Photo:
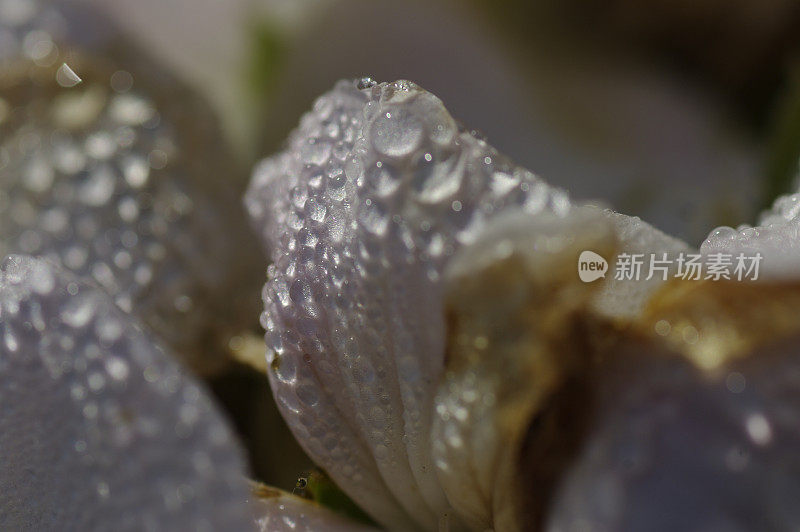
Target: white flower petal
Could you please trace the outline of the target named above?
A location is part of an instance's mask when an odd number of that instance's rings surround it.
[[[673,261],[682,253],[689,253],[693,250],[684,242],[668,235],[637,218],[609,211],[605,211],[615,230],[619,247],[616,253],[643,254],[646,262],[652,253],[657,253],[659,259],[661,254],[667,253],[669,259]],[[663,283],[663,277],[655,276],[648,280],[644,274],[638,281],[616,279],[609,277],[602,287],[595,302],[595,307],[599,312],[611,316],[633,317],[641,310],[648,299]],[[670,266],[670,272],[675,272],[674,261]]]
[[[516,452],[515,431],[508,428],[508,402],[514,406],[514,413],[522,416],[528,405],[517,399],[517,389],[532,390],[544,388],[547,380],[536,380],[517,359],[508,356],[508,352],[527,353],[533,350],[524,340],[526,334],[537,335],[536,329],[507,325],[534,309],[544,321],[551,306],[558,308],[558,298],[543,295],[557,293],[562,285],[572,286],[568,305],[580,306],[598,286],[579,283],[573,261],[565,270],[566,256],[577,258],[580,250],[589,249],[601,253],[614,248],[614,227],[606,214],[595,208],[578,208],[566,220],[545,212],[533,215],[512,211],[491,222],[476,243],[466,247],[455,256],[445,272],[445,288],[450,319],[448,368],[438,389],[435,405],[432,446],[439,477],[448,497],[471,530],[481,531],[490,528],[506,529],[497,522],[504,484],[512,487],[513,481],[500,466],[509,455]],[[511,329],[493,340],[501,345],[492,345],[492,327],[464,330],[454,328],[466,316],[481,315],[498,327],[507,326]],[[520,281],[513,266],[506,266],[498,273],[493,268],[500,263],[522,260],[525,273]],[[545,362],[538,373],[548,375]],[[533,295],[537,288],[543,293],[538,300]],[[544,306],[540,310],[533,301]]]
[[[99,289],[82,282],[43,260],[12,255],[0,266],[0,486],[0,528],[10,530],[55,530],[252,529],[243,457],[229,429],[205,392],[126,315]]]
[[[796,277],[800,274],[800,192],[782,196],[775,200],[772,208],[762,213],[757,226],[742,225],[737,228],[719,227],[712,231],[702,245],[701,250],[704,254],[722,253],[737,256],[743,253],[747,258],[759,253],[763,256],[759,266],[760,276],[777,278]]]
[[[415,525],[435,531],[443,520],[455,531],[461,523],[443,492],[431,455],[431,427],[433,396],[444,366],[445,327],[443,314],[442,275],[455,251],[476,241],[491,220],[512,209],[531,214],[546,212],[565,219],[575,211],[566,194],[547,185],[527,170],[518,167],[484,141],[457,124],[437,98],[407,81],[380,85],[363,79],[360,83],[342,82],[318,100],[289,140],[286,150],[262,163],[256,171],[246,199],[248,209],[274,259],[263,294],[266,308],[262,318],[271,355],[273,389],[280,408],[301,444],[349,495],[382,524],[400,529]],[[611,214],[628,248],[682,249],[686,246],[633,219]],[[639,305],[652,285],[624,301],[608,303],[608,312],[627,312]]]

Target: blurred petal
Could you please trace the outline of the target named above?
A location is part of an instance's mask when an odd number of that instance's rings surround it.
[[[245,127],[251,119],[249,105],[243,105],[242,83],[246,60],[250,51],[248,47],[252,22],[253,0],[228,0],[221,2],[214,0],[139,0],[135,2],[124,0],[79,0],[105,13],[120,27],[127,32],[145,49],[190,83],[214,105],[228,134],[236,134],[237,145],[253,143]]]
[[[177,364],[99,289],[82,282],[44,260],[12,255],[0,266],[0,480],[0,529],[120,530],[189,529],[202,530],[246,530],[253,527],[246,503],[248,496],[243,457],[228,427],[201,387],[181,372]]]
[[[0,100],[8,111],[0,126],[0,257],[10,253],[43,255],[84,277],[91,277],[108,291],[125,311],[131,311],[158,334],[180,358],[198,372],[210,373],[222,364],[228,338],[253,325],[258,306],[257,287],[262,281],[260,255],[248,241],[251,236],[239,199],[245,183],[206,103],[125,40],[100,15],[67,3],[32,0],[8,0],[2,6],[19,14],[15,17],[0,18],[0,33],[17,47],[16,55],[2,54],[7,63],[0,74]],[[69,68],[83,81],[67,88],[57,74]]]
[[[798,351],[800,338],[795,335],[760,346],[743,361],[737,361],[715,374],[702,374],[675,356],[658,360],[640,346],[628,345],[619,363],[592,377],[605,384],[594,400],[598,406],[581,448],[554,494],[545,530],[569,532],[585,530],[588,522],[597,530],[668,532],[678,530],[795,530],[800,522],[797,500],[800,495],[799,426],[800,417]]]

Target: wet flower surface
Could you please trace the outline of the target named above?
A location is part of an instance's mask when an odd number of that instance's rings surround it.
[[[103,286],[123,309],[134,312],[198,372],[213,373],[224,360],[219,354],[230,336],[240,332],[252,322],[254,280],[259,279],[259,255],[246,245],[248,233],[236,192],[242,181],[209,109],[191,91],[144,60],[99,16],[85,15],[83,6],[26,0],[5,7],[17,15],[0,18],[0,40],[10,41],[3,49],[4,69],[0,79],[0,100],[9,111],[0,120],[0,254],[21,253],[46,256],[82,276],[90,277]],[[67,71],[81,78],[79,83],[64,78]]]
[[[114,528],[119,530],[181,528],[212,530],[230,526],[245,530],[249,524],[245,503],[248,497],[243,457],[225,421],[205,393],[135,321],[116,306],[107,294],[41,259],[11,256],[0,269],[0,424],[0,521],[5,529],[80,530]]]
[[[671,258],[692,248],[636,219],[575,200],[509,159],[453,117],[438,98],[410,81],[343,80],[316,101],[280,152],[258,164],[241,206],[235,165],[206,106],[84,6],[31,0],[0,0],[0,258],[8,256],[0,267],[0,529],[373,530],[319,503],[245,480],[251,474],[226,418],[194,375],[215,373],[224,364],[231,335],[244,332],[256,317],[254,280],[266,269],[261,323],[266,331],[268,375],[276,403],[302,447],[378,526],[392,530],[786,530],[796,526],[798,382],[796,355],[800,290],[796,285],[798,197],[781,197],[756,226],[713,230],[700,252],[762,252],[766,281],[758,283],[664,281],[658,277],[628,282],[609,273],[601,281],[580,283],[574,267],[584,250],[611,261],[622,253],[657,253]],[[271,260],[267,267],[249,238],[245,211]]]
[[[712,231],[700,248],[705,254],[720,253],[751,253],[760,252],[770,258],[763,264],[767,274],[773,277],[795,277],[797,270],[797,258],[800,253],[798,245],[800,233],[800,193],[783,195],[774,201],[772,208],[761,214],[759,224],[755,226],[744,224],[736,228],[728,227],[721,227]]]
[[[456,511],[431,454],[433,398],[444,368],[445,332],[441,278],[453,255],[462,247],[472,244],[491,221],[516,210],[525,217],[542,212],[566,222],[577,211],[565,194],[512,163],[477,136],[459,126],[436,97],[407,81],[383,84],[343,81],[330,93],[320,98],[290,139],[288,149],[258,166],[246,202],[273,258],[264,294],[266,309],[261,321],[267,330],[273,388],[278,403],[302,445],[358,503],[385,526],[436,528],[442,520],[457,530],[463,517]],[[688,247],[634,219],[594,209],[624,247],[676,252]],[[611,285],[594,303],[609,314],[634,313],[654,286],[615,287]],[[513,234],[498,234],[498,242],[515,238]],[[547,249],[548,241],[529,242]]]

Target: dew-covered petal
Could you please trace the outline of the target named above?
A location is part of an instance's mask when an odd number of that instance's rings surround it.
[[[21,253],[47,257],[83,277],[91,278],[109,292],[120,307],[135,314],[164,340],[181,359],[200,372],[211,372],[222,363],[221,348],[229,336],[250,325],[259,305],[254,295],[260,282],[260,255],[247,240],[251,235],[238,199],[245,185],[208,107],[195,93],[165,73],[102,18],[84,5],[34,0],[15,0],[2,3],[2,9],[16,14],[0,18],[0,38],[17,44],[3,49],[0,85],[0,146],[0,254]],[[81,83],[71,83],[65,72],[81,78]]]
[[[254,528],[246,502],[248,495],[243,456],[227,425],[206,394],[128,315],[121,311],[101,289],[80,280],[45,260],[12,255],[0,266],[0,486],[0,528],[11,530],[153,530],[157,529],[246,530]]]
[[[257,516],[258,530],[263,532],[377,532],[376,528],[353,521],[314,502],[275,489],[265,488],[253,502],[254,510]]]
[[[380,510],[378,505],[399,506],[419,525],[433,529],[450,508],[436,478],[429,452],[431,393],[442,367],[444,344],[439,283],[442,265],[462,242],[470,241],[488,216],[507,205],[526,205],[532,210],[551,209],[565,212],[570,208],[566,197],[513,165],[470,132],[459,129],[437,98],[407,82],[357,88],[353,82],[342,82],[330,93],[321,98],[289,141],[289,149],[260,165],[248,194],[248,206],[274,258],[265,292],[267,341],[274,352],[272,377],[276,398],[300,442],[348,493],[384,524],[403,526],[399,519]]]
[[[777,198],[771,208],[761,213],[757,226],[744,225],[734,228],[725,226],[714,229],[701,246],[701,251],[708,255],[721,253],[733,256],[735,261],[740,254],[748,258],[761,254],[762,258],[759,263],[759,276],[771,278],[792,278],[800,275],[800,193],[792,193]]]
[[[262,319],[270,352],[272,386],[280,408],[301,444],[349,495],[382,524],[401,529],[411,523],[435,531],[444,521],[455,531],[463,524],[443,491],[431,455],[431,424],[434,391],[443,371],[445,343],[442,275],[457,250],[476,241],[491,221],[512,210],[528,215],[546,213],[565,221],[575,210],[565,193],[551,187],[530,172],[515,165],[474,133],[459,125],[435,96],[407,81],[380,84],[365,79],[357,82],[344,81],[318,100],[289,139],[287,149],[259,164],[245,200],[252,219],[273,259],[264,293],[265,309]],[[623,247],[671,251],[685,246],[636,220],[608,214],[624,235]],[[610,313],[625,313],[641,305],[646,289],[605,306]]]

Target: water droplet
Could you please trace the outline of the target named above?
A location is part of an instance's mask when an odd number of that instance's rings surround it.
[[[442,161],[433,158],[430,162],[421,156],[414,175],[413,186],[421,201],[428,203],[438,203],[453,195],[459,190],[462,180],[462,169],[455,157]]]
[[[735,238],[737,234],[737,230],[731,227],[725,226],[721,226],[713,230],[710,234],[709,239],[713,238],[721,240],[726,239],[730,239]]]
[[[132,87],[134,82],[133,77],[128,71],[120,70],[112,74],[110,81],[111,86],[114,91],[120,93],[128,92]]]
[[[67,88],[73,87],[81,83],[82,80],[67,63],[63,63],[56,72],[56,80],[60,86]]]
[[[424,132],[422,123],[413,113],[403,108],[396,108],[378,115],[371,125],[369,134],[374,148],[383,155],[394,157],[401,157],[409,155],[419,148],[424,138]]]
[[[375,194],[381,197],[386,197],[390,196],[397,191],[401,183],[401,176],[391,165],[378,162],[367,171],[365,177],[365,185],[375,191]]]
[[[123,332],[123,325],[119,320],[111,316],[100,316],[96,324],[96,332],[100,340],[108,344],[111,344],[120,338]]]
[[[55,174],[51,165],[42,156],[36,156],[29,164],[23,175],[23,182],[28,189],[34,192],[44,192],[49,189],[53,182]]]
[[[156,111],[152,105],[146,100],[140,97],[130,94],[117,95],[113,100],[109,108],[109,113],[112,119],[123,124],[134,126],[138,125],[142,125],[155,118]]]
[[[321,165],[325,163],[330,156],[332,148],[331,144],[328,142],[311,139],[303,145],[300,151],[301,158],[306,164]]]
[[[519,179],[514,175],[502,172],[495,172],[492,176],[489,185],[491,190],[496,196],[501,197],[505,195],[519,185]]]
[[[746,429],[748,434],[755,444],[762,446],[769,444],[772,440],[772,429],[770,423],[763,414],[752,414],[746,418]]]
[[[390,219],[390,215],[385,207],[378,202],[367,199],[364,204],[359,210],[358,219],[361,225],[368,231],[376,235],[382,235],[386,232]]]
[[[100,206],[106,203],[110,199],[113,194],[115,186],[114,177],[110,168],[105,165],[94,170],[80,188],[79,196],[84,203],[94,206]]]
[[[107,132],[101,132],[90,135],[86,141],[86,153],[91,157],[98,160],[103,160],[107,159],[113,155],[116,148],[116,144],[113,138]]]
[[[318,201],[314,198],[310,198],[306,203],[305,208],[306,212],[311,220],[320,223],[325,220],[326,212],[326,208],[324,204]]]
[[[378,83],[369,77],[364,77],[359,79],[357,83],[357,88],[360,90],[364,90],[375,86]]]
[[[62,320],[68,325],[74,328],[80,328],[84,327],[90,322],[94,315],[94,307],[95,303],[90,297],[76,296],[71,298],[60,315]]]
[[[120,217],[123,221],[129,222],[133,222],[139,215],[139,208],[135,200],[130,197],[126,197],[121,200],[118,206],[118,210]]]
[[[302,305],[310,302],[312,297],[310,285],[302,279],[298,279],[292,283],[289,293],[290,297],[294,302]]]

